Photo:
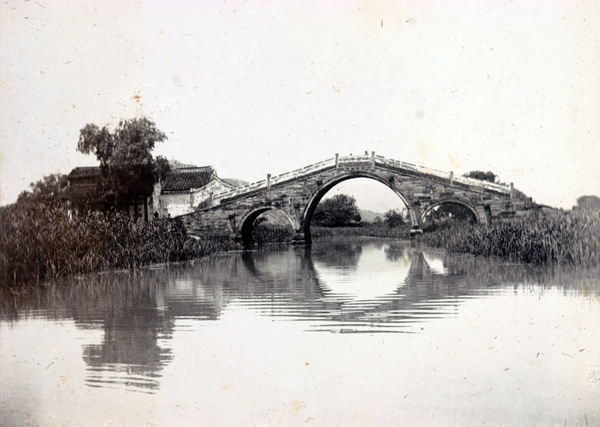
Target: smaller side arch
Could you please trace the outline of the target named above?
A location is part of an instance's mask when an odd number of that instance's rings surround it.
[[[252,243],[252,231],[254,223],[259,216],[264,213],[271,210],[283,213],[295,232],[299,227],[297,221],[286,210],[268,206],[256,208],[246,213],[241,219],[239,223],[240,225],[236,233],[236,236],[241,239],[243,243],[248,244]]]
[[[442,205],[447,204],[455,204],[463,206],[469,210],[472,214],[475,219],[476,223],[482,222],[480,216],[476,208],[469,203],[459,199],[452,198],[450,199],[445,199],[436,201],[423,210],[421,216],[421,223],[423,223],[430,212],[434,209]]]

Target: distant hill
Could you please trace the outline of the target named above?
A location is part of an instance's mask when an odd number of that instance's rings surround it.
[[[239,187],[248,184],[248,182],[243,180],[232,178],[222,178],[223,180],[224,181],[235,187]]]
[[[168,162],[171,169],[179,169],[184,168],[197,167],[196,165],[190,164],[185,164],[177,160],[173,159],[169,159]]]
[[[263,225],[275,226],[280,227],[291,227],[290,223],[286,216],[280,212],[276,210],[267,211],[260,216],[261,222],[262,220]]]
[[[360,212],[362,222],[366,222],[373,223],[376,217],[380,217],[382,220],[385,214],[377,212],[366,210],[359,209],[359,214]]]

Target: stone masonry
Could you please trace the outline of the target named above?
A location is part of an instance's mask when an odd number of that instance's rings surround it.
[[[382,183],[394,191],[407,207],[410,217],[412,234],[422,233],[421,225],[428,211],[444,203],[459,203],[470,209],[478,222],[489,224],[494,221],[525,214],[537,206],[530,200],[516,199],[513,185],[507,186],[461,177],[454,177],[452,173],[438,171],[376,155],[373,151],[370,155],[335,157],[272,178],[269,174],[265,180],[218,194],[213,195],[212,204],[180,217],[191,235],[215,234],[228,235],[246,242],[250,240],[253,223],[259,215],[268,210],[278,210],[285,214],[296,233],[295,241],[310,241],[310,226],[312,217],[321,198],[335,185],[346,180],[360,177],[373,179]]]

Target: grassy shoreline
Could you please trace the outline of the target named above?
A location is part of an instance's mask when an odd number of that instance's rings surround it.
[[[234,242],[228,235],[199,238],[188,236],[182,222],[176,219],[162,219],[147,223],[138,223],[123,215],[107,215],[95,212],[74,216],[64,209],[40,206],[30,210],[4,209],[0,218],[0,288],[12,288],[49,282],[62,277],[101,271],[129,270],[147,266],[199,259],[218,253],[242,249],[241,242]],[[535,264],[549,265],[600,266],[600,211],[577,211],[573,212],[518,219],[494,224],[490,226],[463,224],[454,225],[423,235],[422,243],[454,252],[486,256],[494,256]],[[410,230],[406,227],[391,228],[383,226],[366,225],[361,227],[341,227],[337,228],[311,227],[312,240],[333,237],[367,237],[397,239],[408,239]],[[259,244],[291,241],[293,233],[288,229],[258,225],[253,231],[253,241]]]
[[[410,236],[410,227],[398,227],[392,228],[384,226],[379,226],[365,225],[367,226],[353,227],[311,227],[311,236],[313,240],[326,237],[350,237],[358,236],[382,238],[393,239],[408,239]]]
[[[106,215],[96,212],[73,216],[65,209],[40,207],[32,210],[5,210],[0,219],[1,232],[0,239],[0,287],[13,287],[40,284],[67,276],[110,270],[129,270],[149,265],[197,259],[219,252],[239,249],[240,245],[227,237],[212,237],[198,239],[188,236],[182,223],[177,220],[158,220],[147,223],[138,223],[123,215]]]
[[[516,219],[487,226],[480,224],[461,224],[450,226],[422,236],[421,240],[429,246],[442,247],[452,252],[465,253],[481,256],[497,256],[512,260],[543,265],[570,265],[590,267],[600,266],[600,211],[576,211],[568,213],[561,213]]]

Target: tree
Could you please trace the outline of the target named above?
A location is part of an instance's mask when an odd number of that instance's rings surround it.
[[[96,124],[88,124],[81,130],[77,148],[81,152],[86,154],[93,153],[100,162],[100,167],[103,177],[100,187],[101,197],[105,205],[119,209],[125,209],[139,197],[146,197],[151,195],[155,183],[165,177],[169,169],[168,160],[161,158],[153,159],[152,152],[156,143],[165,141],[167,137],[164,133],[157,129],[155,123],[147,118],[143,117],[126,120],[121,120],[116,128],[112,132],[105,127],[101,129]]]
[[[317,226],[337,227],[357,225],[362,220],[354,197],[344,194],[340,194],[325,200],[318,205],[313,218]]]
[[[585,195],[587,196],[582,196],[577,199],[577,204],[575,208],[585,210],[600,210],[600,197]]]
[[[155,160],[155,182],[162,182],[165,180],[168,173],[171,169],[170,162],[166,158],[162,156],[158,156]]]
[[[448,202],[440,205],[429,211],[425,218],[423,229],[427,231],[431,231],[457,222],[467,222],[472,223],[476,222],[476,217],[470,209],[460,203]]]
[[[404,215],[398,210],[389,210],[384,214],[385,222],[389,228],[395,228],[403,225],[406,223],[406,219]]]
[[[465,177],[495,183],[497,178],[497,177],[493,172],[487,171],[489,172],[477,171],[471,171],[463,175]]]
[[[45,176],[42,180],[30,184],[30,190],[21,192],[17,200],[17,205],[24,207],[29,207],[33,205],[44,205],[46,206],[59,204],[61,201],[61,197],[67,186],[67,176],[58,173]]]
[[[468,221],[472,222],[475,221],[475,217],[473,213],[470,209],[463,205],[458,203],[442,203],[438,208],[433,211],[436,218],[443,220],[444,219],[451,219],[457,221]]]

